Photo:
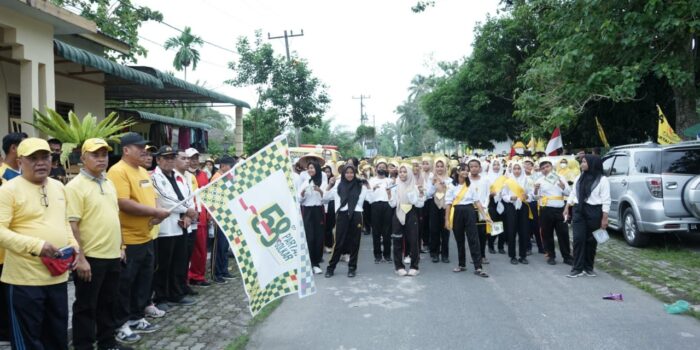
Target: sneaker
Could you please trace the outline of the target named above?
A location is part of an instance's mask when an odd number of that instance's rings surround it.
[[[194,286],[203,287],[207,287],[211,286],[211,282],[205,281],[207,280],[201,281],[196,281],[192,280],[191,282],[190,280],[190,285]]]
[[[442,262],[445,263],[449,263],[450,261],[448,257],[444,256],[442,258]]]
[[[167,312],[158,308],[154,305],[150,305],[145,308],[145,316],[151,318],[161,318],[165,316],[166,313]]]
[[[382,262],[382,259],[380,258],[375,258],[374,262],[376,263],[374,264],[378,264]]]
[[[193,305],[197,303],[197,300],[186,296],[177,301],[173,301],[170,303],[172,303],[179,306],[188,306]]]
[[[194,290],[189,286],[186,286],[185,289],[185,295],[196,296],[200,294]]]
[[[225,274],[220,277],[226,280],[232,280],[236,278],[228,273]]]
[[[519,263],[517,259],[513,257],[512,259],[511,257],[510,263],[514,265],[517,265]]]
[[[170,305],[166,302],[160,302],[155,305],[156,308],[166,312],[169,312],[172,307],[171,305]]]
[[[498,250],[499,255],[500,254],[506,254],[506,251],[504,249],[500,248]]]
[[[403,260],[404,264],[410,264],[411,260],[410,256],[406,256]]]
[[[390,257],[385,257],[384,260],[384,262],[389,263],[393,263],[393,259]]]
[[[481,263],[484,264],[490,264],[490,260],[489,262],[488,258],[484,257],[482,257]]]
[[[547,260],[547,264],[552,265],[556,265],[556,262],[554,258],[548,258]]]
[[[320,267],[316,266],[314,266],[313,269],[313,273],[315,274],[319,274],[323,273],[323,271]]]
[[[348,254],[344,254],[342,255],[341,256],[341,261],[348,263],[350,260],[350,255]]]
[[[407,274],[409,276],[413,277],[418,275],[419,274],[419,270],[415,269],[410,269]]]
[[[140,336],[132,331],[128,324],[125,323],[123,326],[118,329],[115,336],[115,340],[121,343],[128,344],[133,344],[141,340]]]
[[[579,271],[573,270],[565,277],[572,278],[576,278],[584,276],[584,273]]]
[[[99,350],[134,350],[134,348],[128,346],[124,346],[116,344],[115,345],[109,346],[105,348],[100,347]],[[2,345],[1,341],[0,344],[1,345]]]
[[[488,248],[489,255],[490,254],[496,254],[496,252],[494,248]]]
[[[325,274],[325,278],[329,278],[333,276],[334,274],[334,270],[329,268],[328,267]]]
[[[215,277],[213,281],[214,283],[219,284],[227,284],[228,282],[227,280],[220,277]]]
[[[522,264],[527,264],[525,265],[529,264],[529,260],[528,262],[527,258],[523,258],[525,257],[518,259],[518,262]]]
[[[588,271],[584,271],[584,274],[589,277],[597,277],[597,274],[592,270]]]
[[[563,262],[564,264],[572,266],[573,264],[573,259],[571,258],[567,258],[569,259],[564,259]]]
[[[324,247],[325,254],[326,253],[332,253],[333,249],[330,247]]]
[[[347,277],[352,278],[354,278],[356,275],[356,271],[354,270],[349,270],[347,273]]]
[[[532,250],[527,250],[526,254],[527,256],[531,256],[532,254]]]
[[[434,263],[438,263],[439,261],[439,260],[438,256],[433,256],[432,258],[432,262]]]
[[[403,277],[404,276],[406,276],[408,274],[406,270],[404,269],[398,269],[400,270],[396,270],[396,274]]]
[[[152,333],[159,330],[161,326],[154,324],[152,324],[145,320],[143,317],[142,319],[134,321],[128,321],[128,324],[132,331],[137,334]]]

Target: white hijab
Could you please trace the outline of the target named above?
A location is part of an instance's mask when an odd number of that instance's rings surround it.
[[[401,168],[406,168],[407,176],[406,181],[401,181],[400,174],[397,178],[397,199],[396,214],[402,226],[405,224],[406,214],[411,209],[405,210],[404,207],[413,206],[408,196],[409,193],[417,191],[417,187],[413,173],[411,165],[403,163],[399,167],[399,173],[401,170]]]

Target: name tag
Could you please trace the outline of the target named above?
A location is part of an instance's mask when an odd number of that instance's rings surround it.
[[[142,188],[146,188],[151,187],[151,181],[149,180],[142,180],[139,182],[139,186]]]

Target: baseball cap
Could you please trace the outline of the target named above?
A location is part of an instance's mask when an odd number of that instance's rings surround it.
[[[107,148],[108,151],[112,151],[112,148],[108,145],[106,141],[100,138],[92,138],[85,141],[84,142],[82,146],[82,153],[90,152],[94,152],[102,148]]]
[[[141,135],[134,132],[129,132],[125,134],[120,138],[120,142],[121,146],[136,145],[145,145],[149,142],[148,141],[144,139]]]
[[[199,154],[199,151],[194,148],[189,148],[185,150],[185,153],[187,157],[192,157],[194,155]]]
[[[162,145],[155,154],[155,156],[160,157],[160,156],[173,155],[178,153],[178,151],[172,147],[168,145]]]
[[[157,150],[157,148],[153,145],[148,145],[145,147],[146,151],[153,152]]]
[[[17,148],[17,156],[20,157],[24,156],[28,156],[38,151],[44,151],[51,152],[48,142],[46,140],[38,138],[27,138],[20,142]]]

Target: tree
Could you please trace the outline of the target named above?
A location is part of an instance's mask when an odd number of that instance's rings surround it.
[[[253,108],[245,115],[243,121],[245,133],[244,134],[244,143],[245,153],[250,155],[258,151],[269,143],[284,130],[284,126],[280,123],[277,111],[273,109]]]
[[[131,49],[127,54],[118,53],[114,53],[108,57],[126,62],[131,62],[136,63],[136,56],[146,56],[147,50],[139,44],[138,30],[143,22],[154,20],[159,22],[163,20],[163,15],[159,11],[155,11],[145,6],[137,6],[133,5],[131,0],[51,0],[54,4],[64,7],[72,7],[78,10],[80,15],[95,22],[98,28],[102,33],[120,40],[129,45]]]
[[[396,123],[386,123],[381,126],[379,135],[377,137],[377,144],[378,154],[384,156],[395,156],[397,153],[396,141],[398,137],[398,129]]]
[[[235,86],[255,86],[258,93],[258,108],[274,110],[278,114],[279,122],[284,126],[292,126],[296,128],[319,125],[330,102],[325,86],[318,78],[314,77],[307,61],[293,55],[292,61],[287,61],[283,56],[275,54],[269,43],[263,43],[262,32],[258,29],[252,46],[248,38],[240,37],[237,43],[237,50],[240,56],[238,62],[230,62],[229,66],[236,74],[233,79],[227,80],[228,84]]]
[[[304,128],[301,135],[302,143],[307,144],[335,145],[342,156],[346,158],[349,157],[361,157],[363,153],[362,149],[356,142],[357,135],[345,130],[341,127],[331,128],[332,119],[327,119],[321,121],[320,125]]]
[[[179,36],[170,38],[165,42],[164,47],[166,50],[177,49],[173,62],[173,67],[178,71],[184,71],[184,80],[187,80],[187,68],[192,64],[192,71],[196,70],[197,65],[200,59],[200,52],[194,47],[203,45],[204,41],[198,36],[191,34],[191,27],[186,27]]]

